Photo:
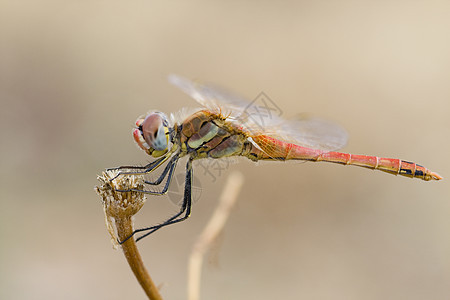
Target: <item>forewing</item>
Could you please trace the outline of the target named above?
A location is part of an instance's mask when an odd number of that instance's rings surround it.
[[[194,99],[201,105],[209,110],[225,115],[229,121],[238,122],[241,127],[251,135],[265,134],[284,141],[296,144],[301,146],[329,151],[335,150],[343,147],[347,142],[348,136],[346,131],[341,127],[329,121],[313,118],[306,118],[294,120],[286,120],[268,112],[264,107],[260,107],[257,103],[250,102],[239,96],[219,87],[207,84],[197,83],[176,75],[169,75],[169,82],[179,88]]]
[[[221,112],[225,115],[229,115],[235,118],[237,118],[243,114],[250,103],[245,99],[226,90],[209,84],[203,84],[191,81],[178,75],[169,75],[168,79],[170,83],[174,85],[190,96],[204,107],[212,111]]]

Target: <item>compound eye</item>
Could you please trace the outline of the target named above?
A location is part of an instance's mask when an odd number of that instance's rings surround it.
[[[156,150],[163,150],[167,148],[167,140],[164,133],[165,133],[162,117],[158,113],[149,114],[145,119],[142,124],[142,134],[144,139],[150,147]]]

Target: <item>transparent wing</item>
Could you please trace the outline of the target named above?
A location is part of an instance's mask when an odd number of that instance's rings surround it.
[[[224,89],[208,84],[203,84],[197,83],[176,75],[169,75],[169,82],[176,86],[189,95],[205,108],[211,111],[227,116],[227,120],[237,123],[251,135],[265,134],[284,141],[296,144],[301,146],[329,151],[335,150],[341,148],[346,145],[348,137],[347,132],[341,127],[329,121],[313,118],[306,118],[294,120],[287,120],[280,117],[281,111],[270,99],[262,97],[258,103],[258,98],[251,102]]]
[[[348,140],[348,135],[345,129],[334,123],[329,121],[316,118],[306,118],[308,119],[288,120],[282,123],[276,134],[279,135],[280,139],[300,145],[300,146],[319,149],[327,151],[331,151],[339,149],[345,146]]]
[[[204,107],[212,111],[220,112],[225,110],[227,114],[236,117],[240,116],[245,111],[245,107],[250,104],[247,100],[218,87],[208,84],[201,84],[176,75],[169,75],[168,79],[170,83],[174,85],[193,98]]]

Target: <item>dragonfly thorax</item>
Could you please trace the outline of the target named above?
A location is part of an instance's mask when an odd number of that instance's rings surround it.
[[[133,134],[135,140],[139,147],[154,157],[159,157],[163,155],[168,152],[169,148],[169,140],[171,129],[170,131],[168,119],[165,114],[160,112],[153,112],[138,118],[136,122],[137,128],[134,129]]]

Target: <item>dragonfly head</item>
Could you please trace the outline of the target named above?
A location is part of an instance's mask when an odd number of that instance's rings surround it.
[[[154,157],[159,157],[165,154],[169,149],[169,135],[170,137],[169,123],[166,115],[160,112],[153,112],[143,117],[138,118],[136,122],[137,128],[134,129],[133,134],[135,140],[139,147]]]

